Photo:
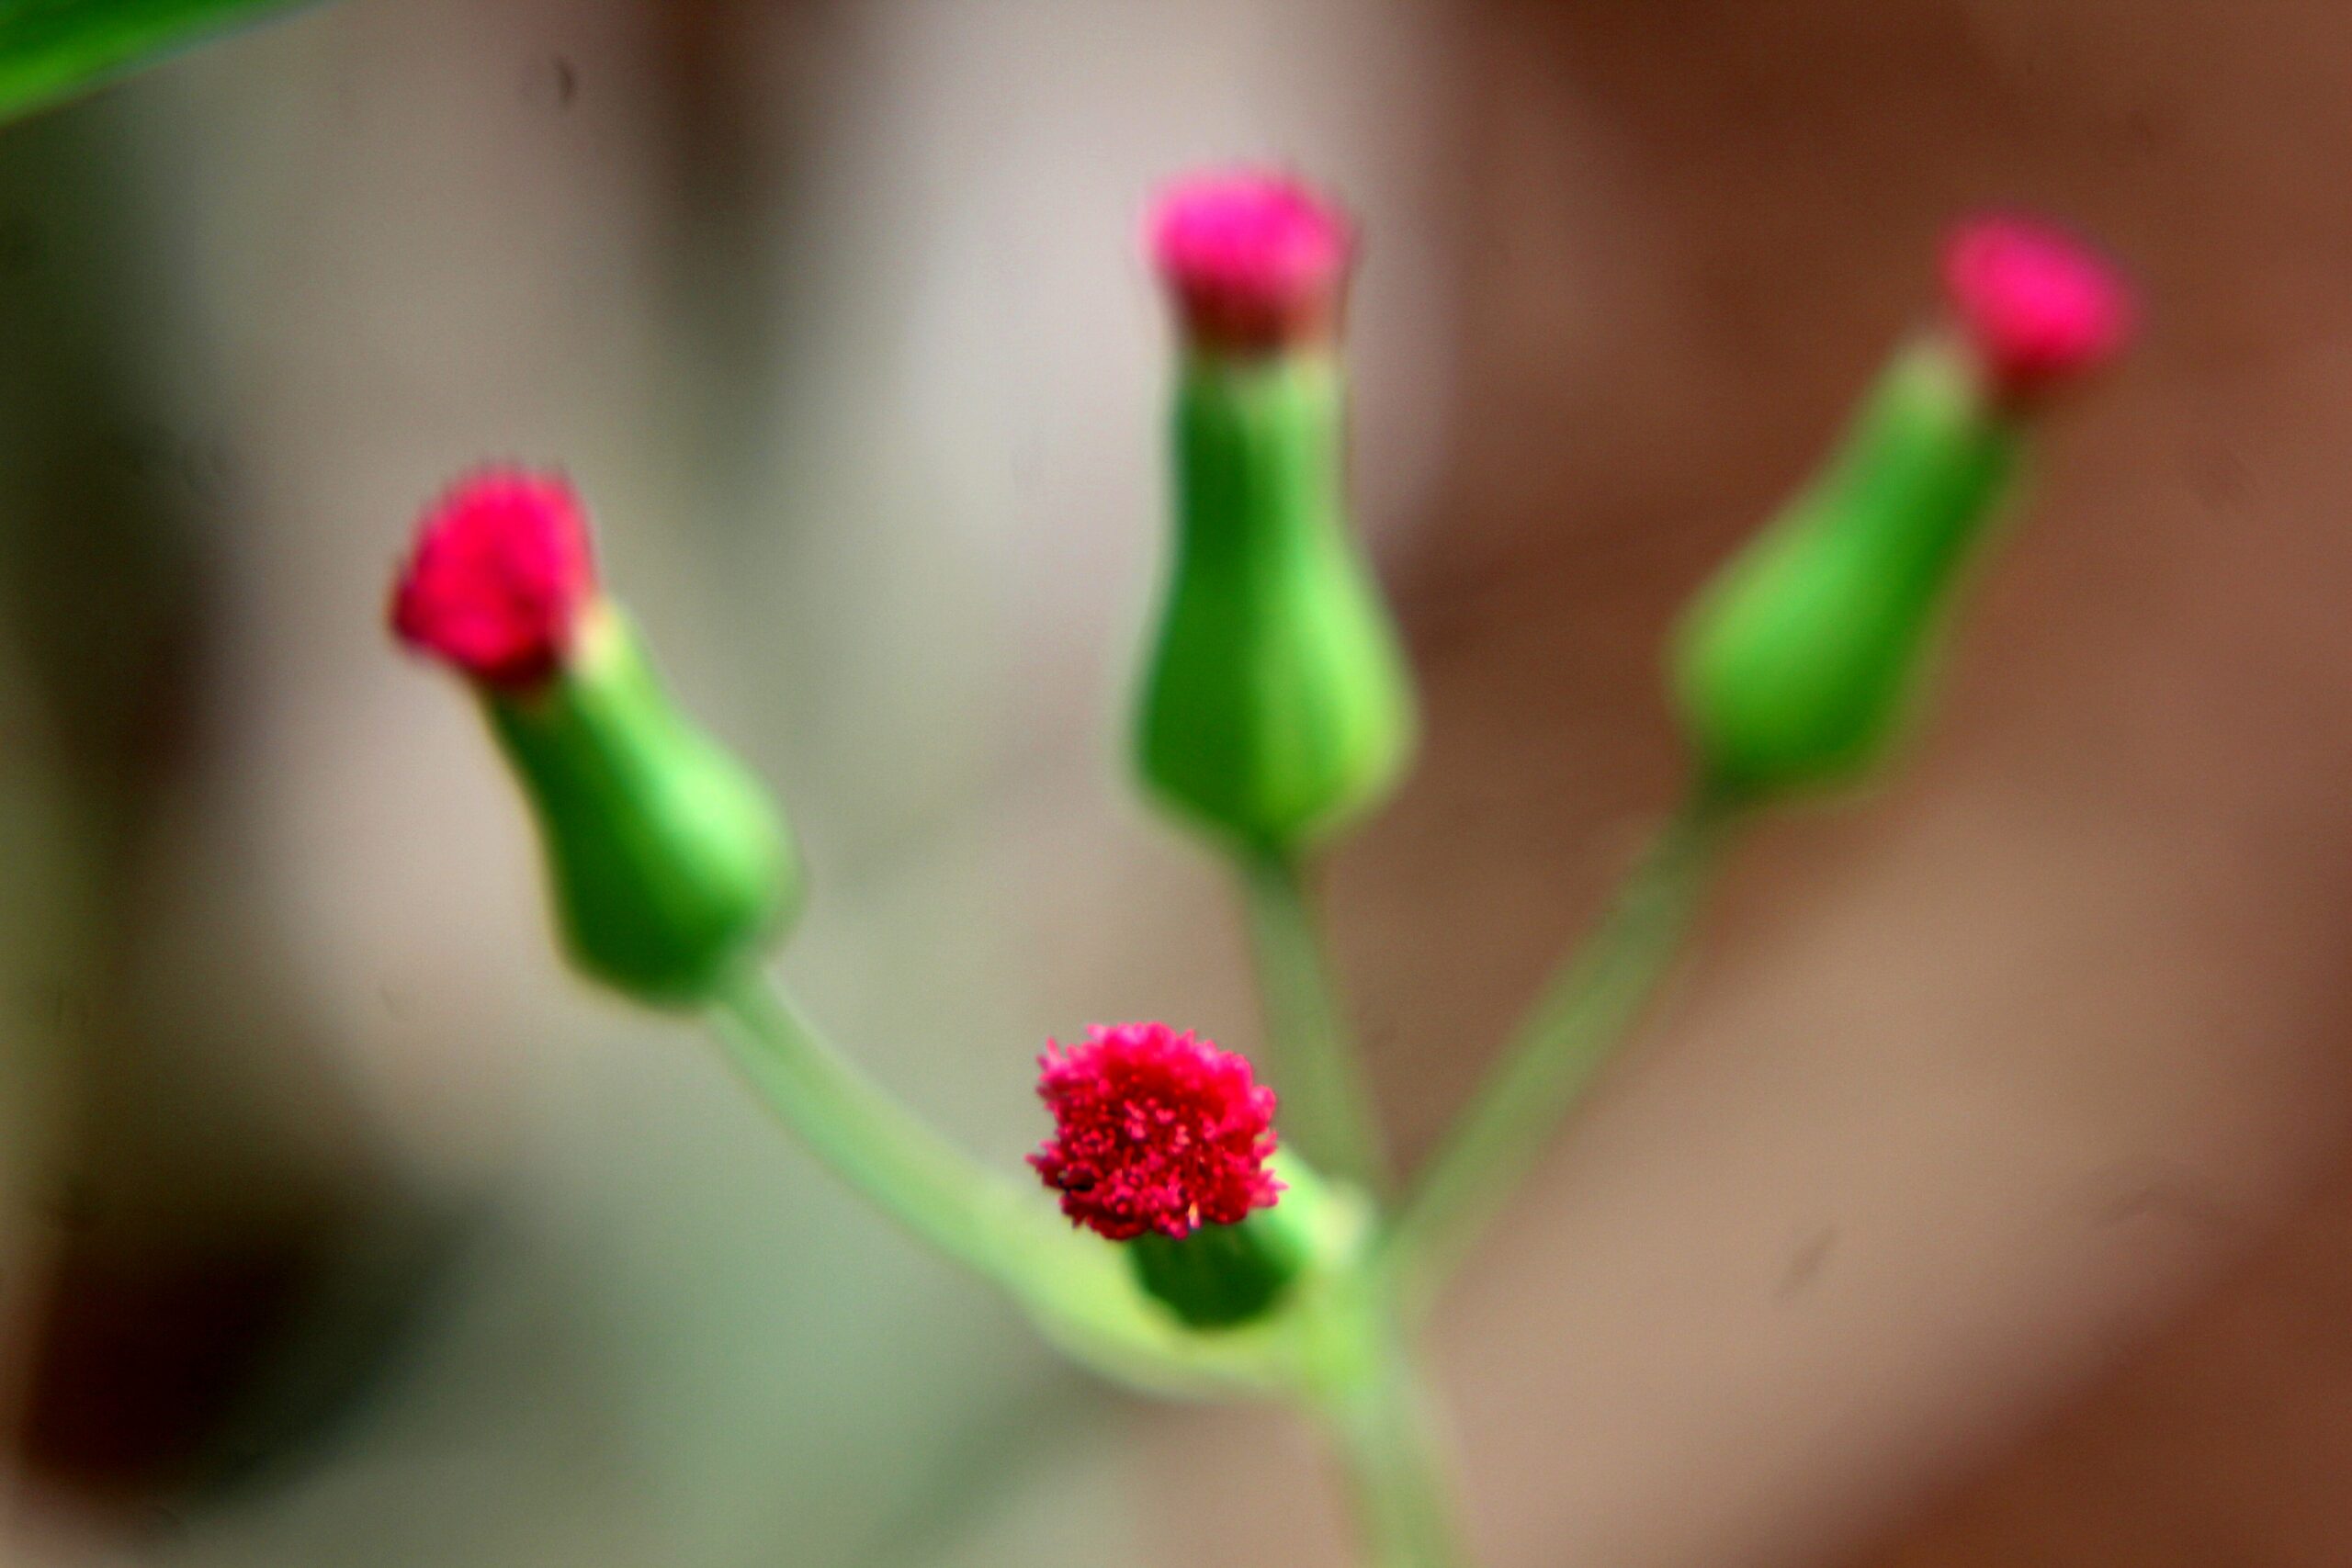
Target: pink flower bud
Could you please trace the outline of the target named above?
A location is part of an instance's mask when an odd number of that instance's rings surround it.
[[[391,607],[392,628],[403,642],[489,686],[517,691],[543,683],[568,658],[582,611],[597,595],[596,578],[583,512],[569,484],[560,477],[499,468],[480,472],[456,483],[422,518],[413,551],[397,583]]]
[[[2007,214],[1969,220],[1950,237],[1944,253],[1943,274],[1951,309],[1963,335],[1984,367],[1997,400],[2011,404],[2026,401],[2098,369],[2122,348],[2133,330],[2135,310],[2131,289],[2117,269],[2093,248],[2064,231],[2037,220]]]
[[[1354,243],[1350,222],[1339,209],[1307,186],[1284,174],[1243,170],[1191,175],[1161,192],[1148,221],[1148,248],[1155,268],[1170,293],[1182,330],[1194,346],[1244,353],[1263,352],[1326,337],[1336,329]]]

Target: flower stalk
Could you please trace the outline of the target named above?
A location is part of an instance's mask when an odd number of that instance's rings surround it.
[[[1553,1132],[1645,1012],[1674,967],[1740,817],[1730,796],[1702,790],[1668,821],[1628,877],[1599,926],[1563,963],[1408,1193],[1391,1224],[1385,1247],[1409,1315],[1418,1315],[1535,1161]]]
[[[999,1288],[1025,1308],[1048,1337],[1105,1376],[1148,1392],[1186,1396],[1270,1393],[1286,1382],[1279,1344],[1272,1336],[1207,1336],[1192,1333],[1144,1292],[1116,1247],[1070,1225],[1033,1188],[994,1172],[955,1148],[829,1043],[768,976],[749,969],[731,977],[712,1001],[711,1019],[733,1065],[752,1089],[827,1169],[917,1238]]]
[[[1348,1022],[1305,870],[1290,856],[1268,855],[1243,858],[1238,869],[1268,1044],[1284,1071],[1284,1124],[1288,1137],[1327,1173],[1378,1195],[1388,1187],[1387,1157],[1378,1109]]]
[[[1442,1426],[1418,1365],[1398,1338],[1374,1338],[1372,1355],[1321,1408],[1321,1420],[1340,1461],[1355,1526],[1369,1568],[1468,1568],[1471,1560],[1460,1529],[1455,1490],[1440,1434]]]

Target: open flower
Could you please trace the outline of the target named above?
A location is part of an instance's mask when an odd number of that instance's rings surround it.
[[[584,610],[597,596],[596,579],[583,509],[563,478],[501,468],[481,470],[457,482],[424,513],[411,558],[395,583],[391,624],[400,639],[492,687],[513,691],[541,685],[569,656]]]
[[[1272,1206],[1282,1188],[1267,1168],[1277,1142],[1272,1125],[1277,1099],[1272,1089],[1257,1083],[1248,1059],[1159,1022],[1091,1027],[1083,1044],[1049,1044],[1040,1060],[1039,1094],[1055,1117],[1057,1131],[1029,1160],[1048,1186],[1061,1192],[1062,1210],[1073,1221],[1115,1241],[1153,1235],[1182,1239],[1205,1224],[1236,1224],[1258,1209]]]

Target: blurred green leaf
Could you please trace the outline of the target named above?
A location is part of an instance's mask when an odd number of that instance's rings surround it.
[[[137,68],[210,35],[289,10],[306,0],[0,0],[0,122],[12,119],[58,99]]]

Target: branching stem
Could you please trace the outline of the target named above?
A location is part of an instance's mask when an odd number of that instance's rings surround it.
[[[1710,885],[1724,842],[1740,818],[1733,801],[1701,790],[1668,821],[1626,881],[1600,927],[1562,965],[1411,1190],[1388,1235],[1387,1250],[1410,1310],[1424,1305],[1533,1162],[1553,1131],[1645,1011],[1668,975]]]
[[[1238,866],[1274,1080],[1283,1095],[1283,1125],[1287,1138],[1323,1171],[1376,1194],[1385,1187],[1385,1161],[1378,1112],[1345,1017],[1305,871],[1295,858],[1271,853],[1244,856]]]

